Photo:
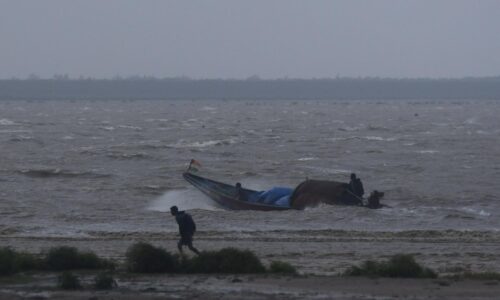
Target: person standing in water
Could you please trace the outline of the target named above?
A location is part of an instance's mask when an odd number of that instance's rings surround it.
[[[357,197],[362,198],[364,194],[364,190],[363,185],[360,179],[356,177],[356,174],[352,173],[350,176],[351,180],[350,181],[349,186],[351,190]]]
[[[193,240],[193,236],[196,230],[196,225],[194,221],[191,216],[187,213],[183,211],[179,211],[177,206],[172,206],[170,209],[171,214],[174,216],[179,227],[179,233],[181,237],[178,243],[178,248],[181,253],[183,253],[182,246],[186,245],[190,250],[199,255],[199,251],[192,245]]]

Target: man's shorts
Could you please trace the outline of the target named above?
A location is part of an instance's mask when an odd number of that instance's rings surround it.
[[[182,245],[191,245],[192,243],[192,237],[194,236],[190,235],[185,235],[181,236],[181,238],[179,242]]]

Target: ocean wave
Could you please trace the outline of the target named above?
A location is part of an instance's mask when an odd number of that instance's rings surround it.
[[[14,125],[16,124],[12,121],[8,119],[3,118],[5,119],[0,119],[0,125],[7,126]]]
[[[20,136],[13,137],[9,139],[9,141],[14,142],[18,142],[29,141],[33,140],[33,137],[32,136],[18,135]]]
[[[417,152],[415,153],[424,154],[432,154],[439,153],[439,151],[437,150],[419,150],[414,152]]]
[[[115,129],[115,127],[111,126],[103,126],[99,127],[99,129],[109,131],[114,131]]]
[[[229,145],[237,143],[238,142],[234,139],[226,139],[222,140],[217,140],[199,141],[193,142],[179,141],[178,143],[168,145],[174,148],[202,148],[214,146]]]
[[[316,157],[305,157],[297,159],[299,161],[309,161],[318,160],[318,158]]]
[[[151,159],[151,156],[146,153],[142,152],[134,153],[125,153],[114,151],[113,152],[107,153],[106,156],[115,159]]]
[[[32,131],[31,130],[15,129],[13,130],[0,130],[0,133],[32,133]]]
[[[354,131],[358,131],[362,129],[361,127],[351,127],[347,126],[345,127],[339,127],[338,130],[341,131],[347,131],[351,132]]]
[[[463,207],[459,209],[464,212],[476,215],[483,217],[488,217],[492,214],[482,209],[473,208],[469,207]]]
[[[156,118],[152,118],[144,120],[147,122],[167,122],[170,120],[168,119],[161,118],[155,119]]]
[[[377,141],[394,141],[397,139],[393,137],[389,138],[385,138],[377,136],[363,136],[365,137],[360,137],[363,139]]]
[[[471,125],[477,125],[478,123],[477,118],[473,117],[471,118],[470,118],[466,120],[465,120],[464,124]]]
[[[118,125],[118,128],[125,129],[131,129],[137,131],[142,131],[143,129],[142,127],[129,125]]]
[[[368,124],[367,130],[372,131],[389,131],[390,129],[386,127],[381,126],[369,125]]]
[[[216,111],[217,109],[217,108],[209,106],[205,106],[201,108],[200,107],[200,111]]]
[[[58,177],[69,178],[74,177],[95,178],[110,177],[110,174],[102,174],[93,172],[83,171],[77,171],[65,170],[56,168],[52,169],[48,168],[46,169],[24,169],[16,171],[21,174],[29,177],[40,178]]]
[[[205,210],[222,210],[218,206],[214,201],[210,200],[205,196],[200,196],[196,190],[192,189],[186,189],[182,190],[172,190],[167,192],[160,197],[154,200],[148,205],[147,209],[152,211],[167,212],[170,210],[170,207],[175,205],[182,208],[184,210],[200,209]]]

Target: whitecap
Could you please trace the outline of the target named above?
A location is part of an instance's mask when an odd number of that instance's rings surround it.
[[[473,125],[478,124],[477,119],[474,117],[472,118],[467,119],[464,123],[469,125]]]
[[[118,128],[127,129],[138,130],[138,131],[142,130],[142,128],[137,126],[127,125],[118,125]]]
[[[489,135],[490,133],[486,131],[482,130],[477,130],[476,133],[482,135]]]
[[[423,154],[432,154],[439,153],[439,151],[437,150],[418,150],[420,151],[415,151],[416,153]]]
[[[31,136],[30,136],[21,135],[17,136],[11,139],[11,141],[19,142],[20,141],[26,141],[31,140],[34,138]]]
[[[309,161],[316,160],[319,158],[315,157],[305,157],[297,159],[299,161]]]
[[[158,119],[147,119],[144,121],[149,122],[167,122],[170,120],[166,119],[161,119],[162,118]]]
[[[171,147],[178,148],[203,148],[212,146],[227,145],[236,143],[237,142],[233,139],[227,139],[223,140],[217,140],[199,141],[188,143],[181,141],[176,144],[172,145],[168,145]]]
[[[28,130],[0,130],[0,133],[32,133],[32,131]]]
[[[377,136],[364,136],[366,137],[362,137],[367,140],[384,141],[394,141],[397,139],[395,138],[385,138]]]
[[[100,127],[100,129],[106,130],[108,131],[112,131],[116,129],[112,126],[102,126],[104,127]]]
[[[218,110],[214,107],[206,106],[203,107],[199,110],[204,111],[213,111]]]
[[[345,126],[347,127],[341,127],[337,129],[340,131],[357,131],[361,129],[360,127],[353,127]]]
[[[8,126],[13,125],[14,125],[16,124],[12,121],[8,119],[7,119],[3,118],[5,119],[0,119],[0,125]]]
[[[344,141],[349,140],[354,138],[350,137],[333,137],[335,138],[330,138],[331,141]]]
[[[459,210],[461,210],[465,212],[478,215],[483,217],[487,217],[491,215],[491,213],[487,212],[482,209],[477,209],[469,207],[463,207]]]

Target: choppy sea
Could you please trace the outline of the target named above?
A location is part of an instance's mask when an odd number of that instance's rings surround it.
[[[500,231],[500,101],[246,101],[214,100],[201,101],[0,101],[0,236],[39,237],[66,237],[140,233],[158,234],[178,230],[168,211],[171,204],[190,211],[200,231],[213,232],[285,231],[292,230],[305,233],[318,230],[363,231],[461,230],[476,231]],[[375,189],[386,192],[381,202],[391,207],[377,210],[325,205],[300,211],[261,212],[224,210],[183,180],[182,174],[193,157],[203,165],[198,174],[229,183],[242,182],[245,187],[263,190],[276,186],[294,187],[306,178],[347,181],[352,171],[361,178],[368,193]]]

